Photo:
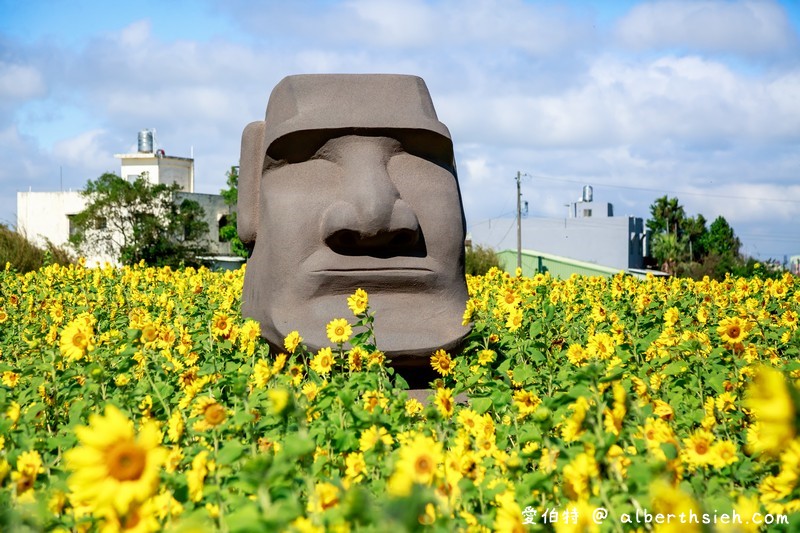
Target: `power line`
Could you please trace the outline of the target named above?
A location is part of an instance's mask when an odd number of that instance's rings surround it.
[[[634,190],[680,195],[685,195],[707,197],[712,197],[736,200],[753,200],[769,202],[774,202],[800,204],[800,200],[785,199],[765,198],[746,196],[748,197],[708,193],[703,193],[687,191],[672,191],[661,189],[638,187],[609,184],[600,184],[599,186],[611,188]],[[560,178],[537,175],[533,175],[534,178],[552,181],[570,183],[574,183],[582,185],[586,185],[586,180],[575,180],[564,178]]]

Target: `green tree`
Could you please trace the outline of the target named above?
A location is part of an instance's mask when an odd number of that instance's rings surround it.
[[[746,266],[746,260],[739,254],[741,244],[733,229],[724,217],[718,216],[710,226],[708,231],[703,237],[702,242],[707,252],[706,260],[713,265],[711,276],[717,279],[723,279],[726,273],[734,273]]]
[[[226,174],[226,182],[227,188],[220,191],[220,193],[230,209],[230,213],[227,217],[227,222],[224,226],[220,228],[220,236],[222,240],[231,243],[231,250],[235,255],[246,258],[249,256],[249,252],[238,236],[237,223],[238,183],[238,166],[232,166],[230,170]]]
[[[198,266],[204,263],[201,257],[210,254],[204,241],[208,231],[202,207],[195,201],[180,197],[178,185],[152,184],[140,176],[131,183],[112,173],[106,173],[95,180],[90,180],[81,195],[87,200],[86,208],[72,218],[70,241],[79,253],[105,256],[125,264],[133,264],[142,261],[151,266]]]
[[[740,240],[736,236],[733,229],[724,217],[718,216],[710,226],[708,231],[703,238],[703,244],[708,251],[723,256],[729,255],[733,257],[738,257],[741,244]]]
[[[705,237],[707,233],[706,220],[702,214],[695,215],[697,216],[685,218],[682,224],[683,233],[682,238],[685,242],[688,249],[688,261],[700,261],[706,256],[708,251],[705,244]]]
[[[654,258],[659,262],[662,270],[668,273],[673,274],[677,273],[679,264],[687,258],[687,252],[685,243],[674,234],[665,232],[656,234],[653,238],[652,251]]]
[[[471,275],[482,275],[489,271],[491,267],[500,267],[500,260],[494,251],[490,248],[483,247],[479,245],[474,247],[470,246],[466,249],[465,258],[465,273]]]
[[[646,223],[646,227],[650,230],[652,234],[667,233],[672,233],[680,237],[683,223],[686,218],[684,208],[679,203],[677,198],[668,198],[666,195],[656,199],[654,203],[650,206],[651,217]]]

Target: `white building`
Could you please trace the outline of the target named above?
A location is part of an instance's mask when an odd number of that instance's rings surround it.
[[[181,190],[176,197],[176,201],[187,199],[195,201],[203,208],[209,231],[205,244],[216,262],[233,263],[242,262],[240,258],[231,257],[230,244],[219,240],[219,229],[226,224],[230,210],[220,195],[194,193],[194,159],[168,155],[162,150],[155,150],[152,131],[144,130],[139,133],[138,153],[114,154],[120,161],[120,176],[131,182],[142,175],[150,184],[178,184]],[[66,246],[73,231],[71,219],[86,207],[86,201],[78,190],[59,192],[17,192],[17,231],[33,242],[41,246],[49,241],[58,246]],[[87,257],[87,264],[92,266],[115,261],[109,257]]]
[[[649,255],[648,232],[642,218],[627,216],[614,216],[612,203],[594,201],[591,186],[586,186],[579,200],[569,204],[569,218],[522,218],[521,223],[521,248],[532,253],[536,252],[548,256],[556,256],[618,271],[640,273],[646,270],[645,257]],[[517,220],[513,218],[498,218],[473,225],[469,228],[471,243],[490,248],[499,253],[509,250],[517,253]]]

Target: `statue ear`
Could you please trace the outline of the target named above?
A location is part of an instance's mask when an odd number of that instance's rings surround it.
[[[237,211],[237,227],[239,237],[244,244],[253,244],[256,238],[259,215],[260,184],[262,175],[265,155],[264,139],[265,121],[255,121],[246,126],[242,135],[240,159]]]

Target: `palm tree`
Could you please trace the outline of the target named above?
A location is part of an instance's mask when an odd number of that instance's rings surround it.
[[[686,244],[673,233],[658,233],[653,239],[652,251],[655,258],[661,265],[662,270],[670,274],[675,274],[677,265],[681,262],[686,255]]]
[[[657,198],[650,208],[652,218],[647,221],[647,226],[653,234],[657,234],[665,232],[679,235],[682,224],[686,217],[684,209],[679,203],[678,198],[669,198],[665,196]]]

